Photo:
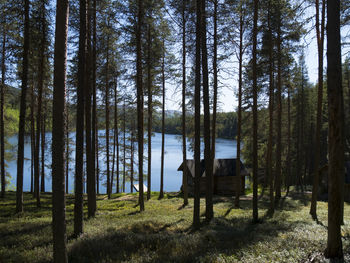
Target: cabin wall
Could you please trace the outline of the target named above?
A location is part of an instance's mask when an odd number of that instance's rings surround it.
[[[213,190],[214,194],[223,195],[235,195],[237,186],[237,177],[235,176],[216,176],[218,177],[214,177],[214,179]],[[206,192],[206,179],[207,178],[204,177],[200,178],[200,192],[203,196]],[[188,187],[189,193],[193,195],[194,191],[194,185],[193,178],[189,177],[188,180]],[[245,180],[244,176],[241,176],[241,194],[245,194]]]

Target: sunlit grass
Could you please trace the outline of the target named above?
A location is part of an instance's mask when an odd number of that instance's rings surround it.
[[[191,227],[193,212],[193,199],[186,208],[182,208],[182,198],[175,194],[166,194],[164,199],[158,201],[158,193],[153,192],[151,200],[145,202],[145,211],[140,214],[137,194],[113,194],[111,201],[104,195],[98,195],[98,210],[95,218],[90,219],[84,218],[84,234],[73,240],[73,216],[74,200],[72,195],[67,196],[67,229],[69,262],[312,262],[325,262],[322,253],[326,245],[327,203],[318,202],[318,213],[320,224],[315,223],[309,215],[309,202],[307,197],[294,193],[289,197],[281,200],[281,204],[272,218],[265,216],[268,206],[268,200],[264,197],[259,200],[259,215],[262,223],[252,224],[251,199],[245,197],[241,204],[241,209],[236,209],[233,204],[233,199],[229,197],[216,197],[214,206],[215,218],[210,224],[203,223],[201,230],[194,233]],[[42,194],[42,208],[36,208],[36,202],[29,193],[24,193],[25,209],[23,214],[15,215],[15,192],[8,192],[6,198],[0,201],[0,262],[48,262],[52,260],[51,203],[51,194]],[[342,228],[344,251],[348,255],[350,247],[349,241],[350,233],[350,206],[345,204],[345,224]],[[201,199],[201,217],[204,222],[205,199]]]

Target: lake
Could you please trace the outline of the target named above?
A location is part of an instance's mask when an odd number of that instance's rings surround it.
[[[182,162],[182,141],[178,135],[166,134],[165,137],[165,148],[164,171],[164,191],[179,191],[182,181],[182,172],[176,171]],[[159,191],[160,185],[161,148],[161,133],[154,133],[152,140],[152,166],[151,191]],[[218,139],[216,141],[216,158],[236,158],[236,140]],[[25,157],[24,168],[24,181],[23,185],[24,191],[30,191],[30,184],[31,152],[30,141],[26,139],[24,153]],[[51,175],[50,171],[51,157],[51,150],[49,146],[45,154],[47,162],[45,172],[46,179],[45,182],[45,191],[51,191]],[[15,191],[17,169],[16,164],[16,160],[8,163],[7,171],[12,175],[10,187],[9,188]],[[73,193],[74,185],[74,158],[75,154],[73,151],[71,154],[72,161],[71,161],[69,177],[69,191]],[[106,191],[105,182],[106,180],[101,171],[100,177],[100,193],[105,193]],[[105,165],[103,162],[105,154],[101,152],[99,157],[100,163],[100,169],[105,170]],[[99,130],[99,142],[104,145],[104,130]],[[10,144],[17,144],[17,138],[16,136],[9,139]],[[51,140],[51,133],[46,133],[46,140],[48,144]],[[187,153],[187,158],[189,159],[193,158],[193,153],[189,151]],[[126,188],[127,192],[130,192],[130,183],[126,182]],[[144,174],[147,174],[147,161],[145,161],[144,168]],[[76,135],[72,132],[69,136],[73,139]],[[145,145],[145,154],[147,154],[147,145]],[[204,149],[204,146],[202,142],[202,153]],[[124,166],[120,165],[120,170],[122,170]],[[112,159],[112,149],[110,152]],[[147,185],[147,180],[145,180],[145,185]],[[137,164],[134,169],[137,170]],[[112,191],[115,192],[115,186]],[[120,156],[123,154],[120,151]],[[137,154],[136,152],[135,157],[136,159]]]

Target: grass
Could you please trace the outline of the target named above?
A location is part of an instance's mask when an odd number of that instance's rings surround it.
[[[193,199],[186,208],[181,208],[182,198],[174,193],[166,194],[164,199],[158,201],[158,193],[153,192],[151,200],[145,203],[146,211],[139,213],[136,194],[114,194],[109,201],[104,194],[98,196],[98,209],[96,218],[84,220],[84,234],[77,239],[73,239],[73,216],[74,200],[72,195],[67,196],[67,227],[69,262],[328,262],[323,256],[323,251],[326,246],[327,203],[318,202],[319,225],[309,217],[309,197],[294,193],[282,200],[280,206],[272,218],[265,217],[269,201],[263,198],[259,202],[259,214],[261,221],[258,225],[251,222],[252,214],[250,197],[243,198],[240,209],[234,208],[233,199],[228,197],[216,197],[214,207],[215,219],[209,224],[203,223],[201,230],[196,232],[191,229],[193,206]],[[15,215],[15,192],[6,192],[6,198],[0,201],[0,262],[50,262],[52,258],[51,203],[51,194],[42,194],[42,208],[35,208],[35,201],[29,193],[24,193],[25,213]],[[346,260],[350,260],[350,205],[345,204],[345,224],[342,228],[343,244]],[[204,221],[205,200],[201,199],[202,220]]]

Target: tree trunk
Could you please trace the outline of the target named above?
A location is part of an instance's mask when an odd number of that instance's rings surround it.
[[[65,197],[65,127],[66,127],[65,122],[66,119],[65,114],[65,95],[67,46],[68,20],[68,0],[62,0],[57,2],[55,42],[54,61],[54,80],[53,103],[53,116],[52,139],[52,188],[53,192],[52,201],[53,208],[52,209],[53,245],[53,258],[55,263],[68,263],[66,243],[67,237],[66,238]]]
[[[211,151],[210,136],[210,116],[209,93],[208,65],[207,53],[206,22],[206,0],[201,0],[202,17],[201,18],[201,47],[202,63],[203,85],[203,94],[204,116],[204,141],[205,147],[204,152],[205,166],[206,188],[206,220],[209,221],[213,218],[213,168],[213,155]]]
[[[0,162],[1,170],[1,198],[5,198],[6,183],[5,162],[5,146],[4,125],[4,110],[5,92],[5,88],[6,66],[6,38],[7,34],[5,26],[4,25],[3,32],[2,52],[1,67],[1,76],[0,107],[0,154],[1,158]]]
[[[134,175],[134,154],[135,150],[134,145],[134,135],[135,127],[134,118],[132,121],[131,139],[131,160],[130,177],[130,192],[133,193],[133,189]]]
[[[37,181],[40,182],[37,180],[37,176],[34,171],[34,165],[35,145],[35,121],[34,117],[35,101],[34,84],[34,80],[31,86],[31,95],[30,118],[30,132],[31,152],[31,182],[33,182],[33,198],[35,198],[36,200],[37,194]]]
[[[282,13],[278,12],[278,16],[279,16],[278,20],[277,39],[277,131],[276,154],[276,160],[275,183],[275,201],[277,204],[281,197],[281,178],[282,174],[281,173],[282,167],[281,163],[282,147],[282,79],[281,81],[282,75],[282,65],[281,41],[282,43],[281,36],[281,14]]]
[[[195,167],[194,186],[194,202],[193,225],[194,229],[200,229],[200,179],[201,175],[200,158],[200,100],[201,78],[201,0],[196,0],[196,43],[195,66],[195,92],[194,96],[195,112],[195,117],[194,154]]]
[[[329,153],[328,180],[329,197],[328,206],[328,226],[327,247],[325,253],[326,257],[331,258],[343,258],[342,242],[341,237],[341,216],[342,196],[344,184],[344,116],[343,101],[342,80],[341,57],[340,22],[340,0],[335,1],[327,1],[327,16],[328,20],[327,31],[327,59],[328,63],[327,76],[329,120],[329,140],[328,149]]]
[[[107,36],[107,46],[106,53],[107,51],[106,66],[106,77],[105,98],[105,103],[106,133],[106,162],[107,172],[106,170],[107,176],[107,191],[108,199],[112,198],[111,197],[110,173],[110,165],[109,144],[109,44],[110,40],[109,37],[109,33]],[[108,27],[110,26],[109,23],[110,22],[108,19]]]
[[[321,27],[320,29],[319,14],[319,0],[315,0],[316,14],[316,32],[318,51],[318,90],[317,111],[316,124],[315,143],[314,176],[311,202],[310,213],[313,219],[316,220],[317,218],[317,201],[319,181],[319,176],[320,154],[320,135],[322,123],[321,115],[322,115],[323,89],[323,61],[324,39],[325,17],[325,6],[326,0],[322,0],[321,21]]]
[[[20,110],[19,124],[18,139],[17,166],[17,171],[16,194],[16,212],[18,213],[23,212],[23,175],[24,153],[24,140],[25,128],[26,106],[26,101],[28,78],[28,64],[29,42],[29,0],[24,0],[24,17],[25,15],[24,24],[24,41],[23,50],[22,73],[22,77],[21,75],[22,83],[21,91]]]
[[[66,155],[65,159],[66,163],[66,171],[65,169],[66,175],[66,181],[65,185],[66,189],[65,193],[68,194],[69,192],[69,160],[70,158],[69,153],[70,149],[69,144],[70,144],[69,139],[69,117],[68,112],[69,114],[68,107],[67,105],[66,108]],[[69,98],[68,91],[67,89],[67,95],[66,93],[67,98]]]
[[[137,81],[137,109],[138,131],[138,147],[139,183],[139,199],[140,211],[144,211],[143,185],[143,92],[142,69],[142,54],[141,37],[141,33],[143,21],[143,0],[138,0],[138,12],[136,32],[136,65],[137,75],[136,73]]]
[[[37,176],[38,191],[39,193],[40,167],[39,169],[40,142],[40,137],[42,130],[41,131],[42,118],[41,114],[42,110],[42,101],[44,81],[45,67],[45,63],[44,58],[45,60],[46,37],[46,8],[45,3],[46,2],[42,1],[41,6],[41,23],[42,37],[40,45],[41,52],[39,65],[38,72],[39,72],[38,77],[38,104],[36,120],[37,125],[36,130],[36,140],[34,158],[34,172]],[[40,196],[39,194],[37,201],[38,206],[40,206]]]
[[[41,134],[41,192],[45,192],[45,157],[46,139],[46,115],[45,110],[46,108],[44,103],[44,113],[42,117]]]
[[[214,24],[213,33],[213,105],[212,126],[212,134],[211,143],[212,159],[214,160],[215,159],[215,155],[216,147],[215,149],[216,139],[216,135],[217,103],[218,79],[217,57],[217,12],[218,0],[214,0],[213,2],[214,6],[213,23]]]
[[[114,175],[115,169],[116,150],[116,145],[118,144],[117,137],[118,130],[117,125],[117,78],[114,87],[114,118],[113,131],[114,129],[113,138],[113,148],[112,167],[112,171],[111,184],[111,188],[113,188]]]
[[[269,43],[269,107],[269,133],[268,138],[267,161],[267,169],[266,169],[268,177],[269,183],[269,194],[270,202],[269,213],[272,217],[275,208],[274,205],[274,185],[272,164],[273,132],[273,127],[274,119],[273,121],[274,101],[274,76],[273,71],[274,73],[273,64],[274,64],[273,57],[273,38],[271,26],[271,1],[269,1],[268,18]]]
[[[161,171],[160,190],[159,199],[163,198],[164,196],[164,161],[165,141],[165,47],[164,38],[163,40],[163,49],[162,68],[162,134],[161,153]]]
[[[151,197],[151,170],[152,138],[152,113],[153,109],[152,94],[152,88],[151,61],[151,43],[152,39],[151,38],[150,27],[148,24],[148,39],[147,44],[148,42],[147,49],[147,78],[148,100],[148,108],[147,106],[148,112],[147,130],[148,132],[148,160],[147,158],[148,163],[147,180],[148,189],[147,194],[147,199],[148,201]]]
[[[124,97],[123,112],[123,174],[122,187],[122,191],[125,192],[125,187],[126,169],[126,102]]]
[[[86,83],[85,84],[86,48],[86,0],[80,0],[80,26],[79,41],[78,64],[78,70],[77,101],[76,135],[76,149],[75,168],[75,195],[74,218],[74,235],[77,237],[83,233],[83,168],[84,160],[83,156],[84,152],[84,104],[85,92],[84,88]]]
[[[242,3],[241,1],[240,12],[240,27],[239,31],[240,35],[239,50],[239,80],[238,87],[239,85],[238,96],[238,111],[237,130],[236,161],[236,178],[237,180],[235,198],[235,207],[238,208],[239,206],[239,200],[241,189],[241,172],[240,166],[241,144],[241,136],[242,114],[242,80],[243,58],[243,12]]]
[[[95,190],[98,194],[98,180],[99,176],[98,172],[98,168],[96,164],[98,162],[97,157],[98,159],[97,142],[98,137],[97,128],[97,111],[96,88],[96,62],[97,58],[96,51],[96,44],[97,40],[96,31],[96,0],[93,0],[92,21],[93,19],[92,32],[93,36],[92,37],[92,101],[92,127],[91,150],[91,154],[93,159],[92,164],[92,168],[94,172],[94,180]]]
[[[186,135],[186,29],[185,8],[186,0],[183,0],[182,3],[182,135],[183,157],[183,166],[184,164],[182,183],[184,197],[184,201],[183,205],[185,206],[188,205],[188,188],[187,169],[185,168],[187,156]]]
[[[92,150],[92,146],[93,142],[91,137],[91,133],[93,128],[91,122],[91,111],[92,107],[91,103],[92,91],[91,70],[92,58],[91,35],[91,11],[92,13],[91,4],[91,0],[87,0],[87,50],[86,55],[85,82],[86,80],[85,89],[85,124],[86,158],[86,169],[87,183],[88,205],[88,217],[94,217],[96,212],[96,190],[95,179],[94,160],[94,156]]]
[[[258,179],[258,157],[257,153],[258,149],[257,140],[258,118],[257,105],[257,34],[258,30],[257,26],[258,16],[258,0],[254,0],[254,7],[253,30],[253,48],[252,52],[253,58],[253,107],[252,112],[253,110],[253,222],[256,223],[258,222]]]

